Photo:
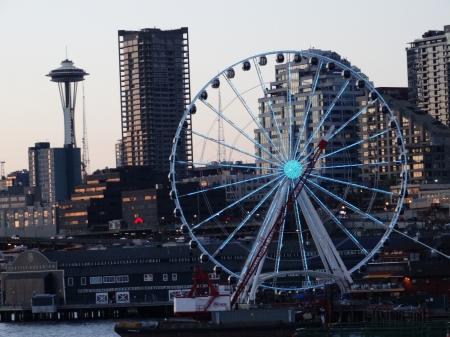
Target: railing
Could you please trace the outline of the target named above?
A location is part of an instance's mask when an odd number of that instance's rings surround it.
[[[399,289],[404,289],[404,286],[400,284],[396,283],[382,284],[371,284],[367,283],[363,284],[356,284],[356,283],[351,285],[351,290],[380,290]]]

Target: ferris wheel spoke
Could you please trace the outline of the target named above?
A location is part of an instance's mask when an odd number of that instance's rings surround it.
[[[309,113],[311,108],[312,102],[312,95],[315,93],[319,79],[320,75],[320,71],[324,62],[321,58],[318,64],[311,92],[309,95],[307,106],[304,111],[305,111],[304,116],[304,121],[302,125],[302,128],[296,143],[294,153],[293,151],[295,157],[299,149],[301,141],[304,135],[307,123]]]
[[[242,164],[228,163],[222,163],[204,162],[182,161],[178,161],[178,160],[174,162],[177,164],[188,164],[202,166],[209,167],[213,167],[234,168],[239,168],[256,170],[273,171],[280,171],[280,168],[274,167],[270,167],[250,166]]]
[[[292,103],[291,74],[291,70],[289,58],[288,56],[286,63],[287,68],[288,72],[287,84],[286,91],[287,89],[288,110],[289,120],[289,124],[290,128],[292,128],[293,124],[293,114]],[[293,150],[294,146],[293,141],[293,137],[295,136],[294,131],[293,133],[292,129],[288,130],[289,140],[289,149],[290,151],[289,158],[293,158]]]
[[[276,255],[274,272],[278,274],[279,270],[281,259],[281,251],[283,244],[284,234],[284,230],[286,222],[286,208],[284,211],[284,219],[280,229],[278,238]],[[289,188],[286,192],[285,202],[287,202],[289,197]],[[295,187],[291,181],[291,188]]]
[[[357,163],[353,164],[352,162],[352,164],[338,165],[328,166],[324,166],[326,165],[316,168],[313,169],[313,173],[315,171],[321,171],[322,169],[326,170],[333,169],[350,168],[355,167],[360,167],[364,165],[365,164]]]
[[[363,211],[354,205],[342,198],[324,188],[318,184],[312,181],[308,181],[310,183],[323,192],[335,199],[339,201],[347,207],[353,211],[364,217],[369,219],[379,224],[382,224],[382,221],[379,220],[370,214]]]
[[[254,137],[252,137],[246,132],[237,125],[234,123],[220,111],[218,110],[207,101],[206,100],[202,100],[202,102],[218,115],[221,118],[234,128],[241,134],[250,141],[257,147],[259,148],[271,157],[275,159],[279,162],[282,163],[282,161],[271,153],[266,147],[255,141]]]
[[[275,166],[279,166],[278,164],[274,162],[246,151],[242,149],[236,147],[232,145],[225,142],[220,141],[214,138],[208,136],[199,132],[192,130],[192,134],[196,135],[210,141],[227,147],[231,149],[247,155],[254,158],[265,162]]]
[[[224,73],[223,76],[226,80],[235,93],[235,94],[239,99],[246,110],[249,114],[253,121],[258,127],[258,128],[262,130],[265,136],[274,149],[279,153],[278,147],[275,145],[272,139],[268,134],[266,130],[263,126],[259,121],[258,118],[253,112],[244,99],[242,95],[233,83],[230,78],[228,78]],[[281,154],[280,152],[280,157],[283,158]]]
[[[194,195],[207,193],[208,191],[225,188],[227,187],[240,185],[244,185],[249,182],[256,181],[260,179],[273,178],[281,175],[279,174],[281,173],[271,173],[273,174],[259,175],[256,177],[243,180],[232,183],[225,184],[218,186],[212,187],[198,191],[196,191],[178,196],[179,198],[186,197]]]
[[[382,131],[367,138],[368,139],[363,139],[356,142],[345,147],[341,148],[337,150],[321,156],[321,158],[325,158],[336,154],[343,151],[361,144],[371,139],[373,139],[377,138],[382,135],[387,133],[391,130],[384,130]]]
[[[213,219],[217,216],[225,211],[225,210],[230,209],[234,206],[245,200],[254,194],[269,186],[281,178],[282,178],[281,174],[280,176],[262,185],[250,193],[242,197],[230,204],[226,207],[212,215],[196,225],[192,227],[192,229],[196,229],[198,228],[205,223]]]
[[[338,169],[347,168],[360,167],[366,165],[366,164],[357,163],[353,163],[351,164],[339,165],[327,166],[323,166],[316,168],[313,169],[313,173],[315,171],[320,171],[323,169]],[[393,160],[395,161],[383,162],[377,162],[371,163],[370,162],[369,167],[373,166],[374,167],[381,165],[386,165],[392,163],[397,163],[401,164],[402,162],[398,160]]]
[[[281,259],[281,250],[283,245],[284,231],[286,220],[284,220],[279,233],[279,238],[277,244],[277,248],[275,261],[275,265],[274,272],[277,273],[279,272],[280,265]]]
[[[351,240],[361,251],[362,252],[366,255],[368,254],[368,251],[363,247],[352,233],[346,228],[345,227],[335,215],[331,213],[332,214],[330,214],[333,220],[337,225]],[[324,209],[328,209],[327,207],[318,197],[308,186],[305,186],[305,189],[311,197],[313,197],[320,206]]]
[[[280,140],[282,151],[283,149],[284,156],[280,153],[279,147],[275,147],[276,150],[280,157],[284,159],[286,161],[288,157],[285,145],[283,141],[282,140],[282,135],[279,127],[279,123],[277,120],[276,115],[273,108],[271,99],[267,99],[267,103],[270,109],[272,119],[275,126],[278,134],[278,139]],[[266,89],[264,80],[259,64],[255,58],[253,60],[258,74],[262,90],[266,98],[268,92],[267,87]]]
[[[297,201],[295,204],[295,209],[294,207],[295,213],[296,225],[298,233],[299,246],[301,257],[302,262],[303,270],[308,270],[308,260],[306,254],[304,237],[303,236],[303,231],[301,221],[300,211],[299,206]],[[308,282],[309,280],[309,276],[307,276],[306,278]]]
[[[317,127],[316,126],[315,130],[309,138],[299,155],[296,157],[299,159],[308,147],[309,144],[313,141],[317,134],[321,129],[322,126],[325,122],[332,110],[336,104],[336,103],[341,97],[348,86],[349,83],[351,79],[350,77],[345,83],[328,108]]]
[[[281,208],[284,203],[284,199],[286,194],[288,184],[285,177],[280,183],[274,197],[271,202],[265,218],[261,227],[259,231],[256,239],[247,257],[246,261],[242,270],[241,275],[245,274],[249,265],[254,258],[257,251],[260,247],[265,237],[274,224],[275,220],[278,216]]]
[[[356,113],[340,127],[332,134],[331,138],[338,134],[353,121],[356,119],[363,113],[371,106],[375,104],[378,100],[378,98],[370,102]]]
[[[246,217],[235,229],[219,247],[214,253],[213,256],[216,256],[233,238],[239,231],[248,221],[253,215],[267,200],[279,187],[283,182],[285,180],[281,179],[282,180],[278,181],[264,197],[253,209],[250,213],[248,213]]]
[[[374,192],[378,193],[382,193],[388,195],[395,195],[393,192],[379,189],[361,185],[347,181],[340,180],[323,176],[316,175],[311,173],[309,177],[315,178],[319,178],[326,181],[334,182],[340,184],[359,188],[360,189],[365,189],[365,190]],[[308,179],[308,183],[312,180]]]
[[[201,144],[200,159],[200,160],[204,160],[203,159],[205,152],[207,144],[207,140],[205,139],[200,139],[200,142],[197,143]],[[209,128],[206,134],[209,136],[215,126],[216,122],[217,124],[217,120],[216,118]]]

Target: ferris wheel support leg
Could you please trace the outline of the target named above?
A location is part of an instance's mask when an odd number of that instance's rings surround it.
[[[249,266],[255,258],[255,254],[254,254],[267,237],[270,231],[274,225],[284,201],[284,196],[286,195],[289,184],[289,182],[285,182],[277,192],[270,206],[265,219],[261,227],[247,260],[241,273],[241,280],[247,271]],[[254,300],[256,291],[259,285],[258,281],[260,276],[265,259],[265,256],[258,267],[256,272],[253,276],[253,282],[248,283],[239,298],[239,303],[245,303],[249,301]]]
[[[352,278],[334,245],[316,211],[305,190],[302,190],[298,199],[301,206],[305,208],[309,215],[305,217],[309,227],[313,239],[317,247],[324,266],[329,266],[331,274],[335,275],[340,279],[346,279],[349,283],[353,283]]]
[[[249,295],[249,300],[252,301],[255,299],[255,295],[260,283],[260,277],[264,263],[266,257],[264,257],[259,265],[257,270],[254,276],[252,284]],[[271,219],[271,221],[270,226],[267,226],[268,229],[273,227],[278,216],[281,208],[285,201],[281,198],[279,198],[274,206],[276,211]],[[289,181],[286,181],[283,185],[281,189],[282,191],[282,195],[286,195],[289,185]],[[269,230],[267,230],[266,237],[269,231]]]

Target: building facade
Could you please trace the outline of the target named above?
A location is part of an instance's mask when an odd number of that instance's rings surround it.
[[[59,233],[64,234],[86,234],[90,232],[107,231],[109,227],[109,221],[122,219],[122,207],[121,192],[128,191],[142,190],[155,187],[155,185],[165,181],[168,185],[167,175],[164,173],[155,172],[147,166],[141,166],[137,167],[124,167],[113,169],[98,170],[91,175],[87,176],[83,184],[79,184],[72,195],[70,200],[58,203],[58,217]],[[171,207],[173,210],[173,203]]]
[[[43,143],[36,143],[34,147],[30,147],[28,151],[29,170],[30,180],[30,186],[35,187],[35,192],[37,200],[43,203],[52,203],[64,200],[68,200],[75,186],[81,183],[81,152],[79,148],[68,147],[60,148],[50,148],[50,143],[45,142]]]
[[[58,269],[58,263],[47,259],[44,255],[37,251],[28,250],[20,254],[12,264],[7,265],[6,270],[1,273],[1,289],[3,297],[3,303],[6,305],[29,306],[33,297],[37,295],[52,294],[56,297],[56,304],[60,305],[65,304],[65,294],[64,271]]]
[[[0,236],[5,237],[13,237],[11,236],[34,238],[39,238],[43,237],[48,238],[55,235],[57,231],[56,219],[57,221],[56,208],[54,204],[42,206],[34,202],[34,194],[30,193],[12,194],[4,191],[0,196]]]
[[[409,43],[410,46],[406,48],[407,57],[409,101],[428,113],[446,125],[450,125],[449,95],[449,82],[448,65],[450,58],[449,52],[450,48],[450,25],[446,25],[443,30],[431,30],[423,34],[421,38]]]
[[[412,185],[423,184],[450,183],[450,128],[434,118],[418,107],[403,99],[396,88],[378,88],[379,91],[395,116],[401,130],[405,145],[409,174],[408,183],[410,187],[405,202],[410,203],[417,194],[413,189]],[[361,173],[363,183],[367,185],[375,184],[376,181],[382,182],[385,188],[396,185],[400,182],[401,166],[397,159],[401,155],[396,144],[396,134],[392,131],[382,135],[372,142],[364,142],[360,154],[360,160],[363,165]],[[382,113],[382,105],[378,102],[361,113],[359,134],[362,138],[383,128],[388,121],[388,114]],[[388,202],[396,204],[396,198],[394,197]],[[399,187],[392,192],[398,192]],[[376,166],[375,163],[382,163]]]
[[[175,133],[186,108],[190,103],[189,43],[187,28],[163,31],[156,29],[143,29],[139,31],[131,31],[119,30],[118,35],[120,66],[121,108],[122,124],[122,135],[121,154],[122,166],[138,166],[147,165],[152,166],[157,172],[169,171],[169,158]],[[180,148],[186,150],[179,152],[181,157],[186,157],[186,161],[191,161],[192,155],[192,140],[189,115],[179,143]],[[184,169],[180,167],[182,177]]]

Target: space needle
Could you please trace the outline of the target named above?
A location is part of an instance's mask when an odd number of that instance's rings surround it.
[[[61,101],[64,117],[64,128],[65,132],[64,141],[64,147],[76,148],[76,146],[74,119],[74,115],[78,82],[83,81],[85,76],[88,75],[85,71],[74,66],[72,61],[67,59],[61,62],[61,67],[51,71],[45,76],[51,77],[51,81],[58,83]]]

